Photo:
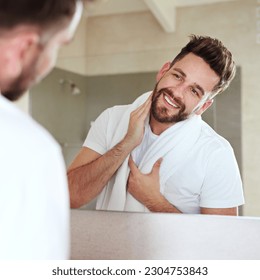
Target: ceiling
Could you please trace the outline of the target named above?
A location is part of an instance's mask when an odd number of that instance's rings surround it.
[[[87,5],[86,15],[91,17],[96,16],[103,16],[119,14],[149,11],[151,12],[162,27],[165,32],[175,32],[175,24],[176,12],[178,7],[182,7],[213,4],[222,2],[226,2],[237,1],[235,0],[97,0],[92,3]]]

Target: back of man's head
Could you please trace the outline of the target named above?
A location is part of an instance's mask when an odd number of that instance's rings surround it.
[[[20,24],[24,24],[35,25],[39,27],[43,27],[51,25],[56,22],[72,17],[75,11],[77,1],[82,1],[80,0],[0,0],[0,30],[13,28]]]
[[[92,2],[89,0],[0,0],[0,60],[2,67],[0,71],[0,93],[10,100],[15,100],[21,96],[25,91],[48,74],[55,64],[58,51],[61,46],[71,41],[81,16],[83,8],[82,4],[85,2]]]

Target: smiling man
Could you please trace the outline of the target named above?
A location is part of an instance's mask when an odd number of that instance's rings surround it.
[[[79,207],[98,196],[96,209],[126,211],[143,211],[203,214],[236,215],[238,206],[244,203],[242,185],[239,171],[233,151],[229,143],[217,133],[201,119],[201,115],[212,103],[215,96],[226,89],[235,75],[235,65],[231,54],[219,40],[208,37],[197,36],[193,35],[188,43],[175,58],[172,62],[165,63],[157,75],[157,82],[153,92],[149,92],[142,95],[130,105],[116,106],[105,111],[99,116],[91,128],[82,149],[70,166],[68,174],[71,202],[71,207]]]

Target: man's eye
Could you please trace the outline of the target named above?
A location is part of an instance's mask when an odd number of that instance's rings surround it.
[[[192,91],[194,94],[198,94],[198,92],[194,89],[192,89]]]
[[[178,80],[182,79],[181,78],[181,76],[175,73],[172,75]]]
[[[197,96],[200,96],[199,92],[194,88],[191,88],[192,95],[193,94]]]

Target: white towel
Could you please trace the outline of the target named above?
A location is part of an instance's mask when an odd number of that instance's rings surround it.
[[[186,120],[177,123],[163,132],[149,148],[142,159],[139,165],[139,170],[145,174],[151,172],[153,165],[159,158],[163,158],[160,168],[160,191],[163,194],[166,181],[180,168],[185,164],[188,155],[200,135],[202,123],[201,117],[197,115],[194,115]],[[99,196],[97,202],[97,209],[102,210],[129,211],[144,212],[149,211],[145,206],[140,203],[126,191],[127,181],[129,175],[128,156],[118,170],[105,187]],[[146,101],[151,92],[149,92],[142,95],[131,104],[122,117],[117,130],[110,144],[110,148],[114,147],[126,135],[129,123],[130,113]],[[133,159],[135,159],[134,152],[133,150]]]

